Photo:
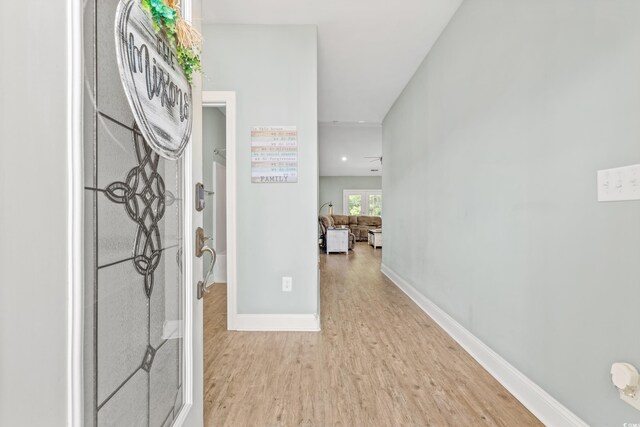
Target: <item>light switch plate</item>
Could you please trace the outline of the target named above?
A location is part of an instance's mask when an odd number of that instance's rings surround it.
[[[640,200],[640,165],[633,165],[624,167],[597,171],[597,183],[598,201],[603,202],[619,201]]]

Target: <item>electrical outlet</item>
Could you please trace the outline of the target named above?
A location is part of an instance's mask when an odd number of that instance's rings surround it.
[[[285,292],[291,292],[292,290],[292,277],[282,277],[282,291]]]
[[[634,165],[623,167],[597,171],[598,201],[604,202],[615,201],[640,200],[640,165]]]

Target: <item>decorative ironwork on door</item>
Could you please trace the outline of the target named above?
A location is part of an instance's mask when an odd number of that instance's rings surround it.
[[[133,128],[133,137],[138,165],[130,170],[124,181],[117,181],[109,184],[105,190],[105,194],[111,201],[124,205],[128,216],[138,225],[134,247],[134,257],[133,261],[136,269],[145,279],[145,291],[148,297],[153,290],[153,276],[162,255],[161,249],[161,238],[158,223],[164,215],[166,205],[172,205],[175,201],[173,194],[165,189],[164,180],[157,170],[160,157],[147,144],[138,129],[136,124]]]
[[[183,404],[183,307],[184,284],[182,268],[183,262],[183,169],[181,160],[168,160],[155,153],[144,139],[135,122],[120,82],[115,56],[113,25],[118,0],[93,0],[85,3],[85,95],[85,219],[85,337],[84,341],[85,415],[84,426],[132,426],[163,427],[171,425]]]

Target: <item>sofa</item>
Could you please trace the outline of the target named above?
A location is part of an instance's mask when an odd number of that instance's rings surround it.
[[[372,229],[382,229],[382,218],[377,216],[358,216],[336,215],[326,215],[320,217],[321,224],[325,224],[326,227],[348,227],[353,235],[356,241],[368,241],[368,231]]]

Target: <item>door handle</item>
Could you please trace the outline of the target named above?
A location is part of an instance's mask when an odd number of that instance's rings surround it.
[[[212,284],[208,285],[208,282],[216,262],[217,256],[215,250],[205,245],[205,242],[211,239],[204,234],[204,230],[199,226],[196,231],[196,250],[195,252],[197,257],[202,257],[205,252],[209,253],[211,256],[211,261],[207,272],[203,279],[197,283],[197,298],[202,300],[204,294],[208,293]]]
[[[198,282],[197,288],[198,292],[198,299],[202,299],[204,295],[209,292],[211,287],[214,283],[207,284],[213,270],[217,257],[215,250],[207,246],[204,246],[201,251],[210,253],[212,259],[211,260],[209,268],[203,280]]]

